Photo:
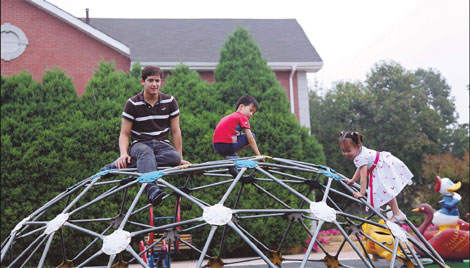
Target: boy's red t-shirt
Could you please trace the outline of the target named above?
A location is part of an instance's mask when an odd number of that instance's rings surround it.
[[[226,116],[220,120],[214,132],[213,139],[213,143],[237,143],[237,137],[241,133],[235,129],[239,125],[241,129],[250,129],[249,121],[246,116],[239,112],[235,112]]]

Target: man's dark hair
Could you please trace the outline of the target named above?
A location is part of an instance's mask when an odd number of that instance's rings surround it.
[[[148,76],[157,75],[159,75],[162,80],[163,78],[164,73],[159,67],[155,66],[145,66],[142,71],[141,78],[145,81]]]
[[[240,97],[237,103],[236,109],[238,109],[241,104],[247,106],[251,104],[258,110],[258,103],[256,99],[254,97],[250,96],[243,96],[241,97]]]

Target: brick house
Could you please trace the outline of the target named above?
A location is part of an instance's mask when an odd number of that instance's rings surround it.
[[[308,88],[307,73],[317,72],[323,65],[322,60],[295,19],[102,19],[94,18],[80,19],[43,0],[1,0],[2,49],[1,70],[2,75],[11,75],[26,69],[33,74],[34,79],[39,80],[47,69],[56,66],[64,70],[72,79],[79,95],[83,94],[86,84],[102,59],[115,62],[116,69],[128,71],[134,62],[139,61],[142,66],[157,65],[167,71],[182,63],[199,72],[202,78],[210,82],[214,81],[213,71],[218,63],[220,51],[228,36],[239,26],[246,28],[257,42],[263,56],[275,73],[277,79],[286,90],[286,95],[291,105],[291,111],[303,126],[310,127],[309,117]]]
[[[35,80],[40,80],[47,69],[51,69],[56,66],[65,71],[72,79],[79,95],[83,95],[87,83],[98,66],[99,60],[114,61],[117,69],[129,70],[130,62],[130,49],[120,41],[114,39],[55,6],[42,0],[1,0],[1,74],[6,76],[21,72],[24,68],[31,74]]]

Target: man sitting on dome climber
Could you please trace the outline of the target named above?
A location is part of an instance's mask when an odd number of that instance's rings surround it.
[[[122,115],[122,124],[119,139],[120,157],[111,164],[105,166],[102,170],[119,168],[136,167],[138,173],[146,173],[158,170],[156,165],[163,166],[175,166],[190,163],[183,159],[182,148],[182,137],[179,122],[179,108],[176,100],[173,96],[159,92],[162,86],[163,72],[159,67],[153,66],[146,66],[142,71],[141,80],[144,90],[126,101]],[[146,188],[146,192],[150,203],[154,206],[158,205],[162,200],[166,193],[158,187],[156,183],[149,183]],[[172,135],[173,147],[168,139],[170,130]],[[130,154],[129,151],[129,139],[131,139]]]

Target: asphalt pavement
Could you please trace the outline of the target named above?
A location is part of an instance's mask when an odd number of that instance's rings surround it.
[[[247,268],[265,268],[268,266],[262,259],[245,262],[238,262],[247,258],[235,258],[231,259],[224,259],[224,267]],[[345,252],[341,252],[338,259],[341,266],[348,267],[366,267],[366,266],[354,251],[349,251]],[[286,255],[282,257],[286,260],[282,261],[282,268],[294,268],[300,267],[304,255],[299,254],[297,255]],[[306,267],[310,268],[317,267],[325,267],[327,266],[323,263],[324,253],[312,253],[309,258]],[[172,262],[171,264],[171,268],[196,268],[197,260],[190,261]],[[390,267],[390,263],[383,259],[378,261],[373,262],[374,268],[381,268]],[[397,261],[394,267],[401,267],[403,263]],[[141,267],[141,265],[135,264],[128,266],[131,268]],[[204,261],[203,265],[208,262]]]

